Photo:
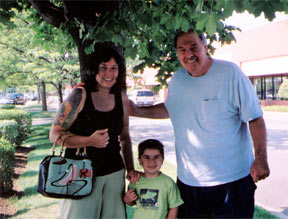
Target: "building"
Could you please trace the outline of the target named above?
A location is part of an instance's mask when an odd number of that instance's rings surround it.
[[[213,46],[216,48],[215,54],[212,56],[215,58],[227,60],[231,61],[237,64],[249,78],[254,86],[258,96],[264,106],[273,104],[284,105],[288,105],[288,101],[280,101],[277,93],[282,82],[288,79],[288,19],[275,23],[273,23],[260,27],[235,34],[236,42],[234,42],[230,45],[225,45],[221,47],[218,43]]]

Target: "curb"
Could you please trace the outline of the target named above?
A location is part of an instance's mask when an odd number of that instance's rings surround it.
[[[280,212],[274,208],[269,207],[257,201],[255,201],[255,205],[259,207],[264,209],[273,215],[281,219],[288,219],[288,215],[284,214]]]

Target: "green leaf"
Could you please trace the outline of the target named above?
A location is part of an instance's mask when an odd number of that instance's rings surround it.
[[[204,32],[204,30],[208,21],[209,17],[207,15],[201,14],[197,20],[196,29],[202,32]]]
[[[87,55],[92,53],[94,51],[95,41],[94,42],[90,44],[90,45],[85,48],[85,52]]]
[[[189,21],[185,18],[183,18],[181,23],[181,27],[182,31],[186,32],[190,29],[190,25]]]
[[[175,19],[175,30],[179,29],[180,26],[182,22],[182,17],[180,17],[177,15]]]
[[[217,24],[216,22],[218,21],[215,14],[210,14],[208,17],[206,25],[206,30],[208,34],[208,35],[212,36],[216,31]]]
[[[80,30],[84,32],[85,31],[85,27],[83,23],[81,23],[80,26]]]
[[[125,48],[124,55],[125,59],[126,58],[130,57],[131,59],[135,59],[138,52],[137,48],[131,47],[127,48]]]
[[[217,18],[216,14],[212,14],[214,13],[210,14],[202,14],[199,18],[196,25],[196,29],[200,31],[201,32],[207,32],[208,35],[212,36],[216,31],[217,23],[219,19]]]
[[[166,24],[167,20],[168,22],[169,16],[165,16],[167,15],[163,16],[162,15],[160,22],[160,24]]]
[[[200,0],[195,9],[195,13],[201,13],[202,11],[204,1],[202,0]]]
[[[139,54],[140,58],[150,57],[148,56],[150,55],[149,52],[147,48],[147,44],[145,43],[144,43],[140,45],[140,49]]]
[[[114,35],[112,38],[112,42],[113,42],[118,45],[123,45],[123,41],[122,37],[118,35]]]
[[[134,46],[133,45],[133,41],[134,43],[133,39],[129,38],[126,38],[124,41],[124,47],[127,48]]]
[[[230,0],[218,0],[216,4],[215,9],[222,12],[224,18],[226,18],[232,15],[233,11],[232,5],[232,1]]]

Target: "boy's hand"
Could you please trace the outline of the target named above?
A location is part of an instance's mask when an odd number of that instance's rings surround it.
[[[135,191],[136,189],[134,188],[129,190],[128,190],[125,195],[124,198],[124,202],[129,205],[133,205],[134,203],[138,198],[138,196]]]
[[[139,181],[140,178],[142,174],[141,172],[134,170],[130,170],[132,171],[129,171],[126,177],[132,185],[133,184],[134,184],[138,181]]]

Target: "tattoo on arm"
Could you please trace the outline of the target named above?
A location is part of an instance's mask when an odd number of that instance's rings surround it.
[[[82,97],[82,89],[74,89],[72,92],[72,93],[67,99],[61,106],[57,113],[56,117],[54,121],[54,125],[57,126],[57,125],[62,127],[66,129],[69,128],[71,121],[73,118],[78,109],[78,107],[81,101]]]

